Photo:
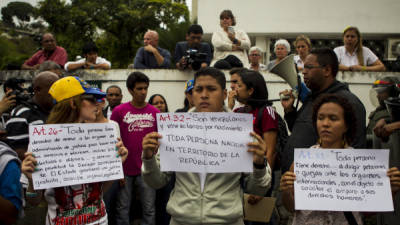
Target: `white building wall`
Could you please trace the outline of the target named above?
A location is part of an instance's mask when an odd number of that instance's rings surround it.
[[[249,0],[245,1],[241,0],[193,0],[193,10],[198,10],[193,14],[197,15],[198,23],[202,25],[205,33],[209,34],[216,30],[219,26],[219,15],[222,10],[230,8],[237,19],[237,27],[241,28],[251,35],[260,34],[265,34],[270,37],[274,37],[280,34],[296,34],[301,33],[326,35],[329,34],[338,37],[342,32],[344,28],[350,25],[357,26],[363,34],[384,34],[389,36],[395,34],[400,34],[400,0],[329,0],[305,0],[301,1],[285,0]]]
[[[189,72],[184,72],[177,70],[155,70],[139,70],[147,75],[150,79],[150,84],[147,99],[154,94],[162,94],[166,99],[171,112],[183,107],[185,82],[189,79],[192,79],[194,74]],[[400,73],[386,72],[377,72],[373,73],[367,72],[338,72],[337,79],[348,84],[350,89],[362,102],[366,108],[367,116],[375,108],[370,101],[369,92],[373,83],[379,76],[386,75],[395,75],[400,76]],[[123,92],[123,102],[131,101],[131,96],[126,87],[126,80],[128,76],[133,70],[117,69],[119,70],[94,70],[78,71],[76,74],[88,81],[97,81],[102,83],[101,88],[105,91],[108,86],[112,85],[116,85],[120,86]],[[279,92],[285,89],[290,89],[289,85],[280,77],[272,73],[262,72],[266,81],[269,93],[269,99],[275,99],[279,98]],[[0,71],[0,83],[11,77],[24,78],[30,82],[35,73],[34,71]],[[273,102],[279,114],[283,115],[283,109],[280,102]],[[227,82],[226,87],[230,91],[230,76],[228,71],[224,71],[226,76]],[[3,87],[0,85],[0,99],[3,95]]]

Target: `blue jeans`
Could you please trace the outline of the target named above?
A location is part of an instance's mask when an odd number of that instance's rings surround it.
[[[139,191],[140,199],[143,213],[141,223],[143,225],[155,225],[155,198],[156,194],[155,190],[151,188],[145,183],[140,175],[136,176],[125,176],[125,186],[121,187],[118,194],[116,210],[116,217],[117,225],[130,225],[129,216],[129,212],[132,199],[133,190]],[[133,189],[135,185],[137,188]]]

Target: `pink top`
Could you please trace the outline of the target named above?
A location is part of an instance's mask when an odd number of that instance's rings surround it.
[[[152,105],[148,104],[143,108],[139,109],[132,106],[131,102],[127,102],[118,106],[114,108],[112,112],[111,119],[115,121],[119,124],[121,137],[124,144],[127,148],[129,153],[126,161],[123,166],[125,175],[133,176],[141,174],[141,170],[142,162],[141,158],[142,150],[142,143],[143,137],[147,134],[152,132],[157,131],[156,113],[159,113],[160,111]]]
[[[66,51],[64,48],[57,46],[56,47],[56,48],[51,55],[46,54],[45,51],[41,50],[40,50],[33,55],[30,59],[26,60],[24,64],[28,65],[29,66],[34,66],[38,64],[42,64],[43,62],[48,60],[53,61],[60,65],[63,69],[65,62],[66,64],[68,56]]]

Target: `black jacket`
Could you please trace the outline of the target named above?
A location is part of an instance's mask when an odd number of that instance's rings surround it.
[[[282,153],[281,164],[283,173],[289,170],[294,158],[294,148],[308,148],[317,143],[318,135],[312,123],[312,111],[313,103],[318,96],[325,93],[333,93],[338,94],[346,98],[354,108],[357,121],[357,126],[355,138],[351,146],[355,148],[364,148],[366,143],[366,127],[365,123],[366,117],[366,112],[364,106],[357,96],[350,92],[347,85],[338,81],[336,81],[326,89],[320,92],[312,94],[311,92],[305,101],[299,111],[295,111],[285,114],[285,119],[291,132],[287,142]]]

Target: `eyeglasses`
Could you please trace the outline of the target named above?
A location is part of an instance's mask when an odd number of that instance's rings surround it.
[[[250,54],[250,56],[257,57],[261,55],[258,54]]]
[[[322,65],[318,66],[314,65],[304,65],[304,69],[306,69],[310,70],[316,68],[321,68],[326,67]]]

